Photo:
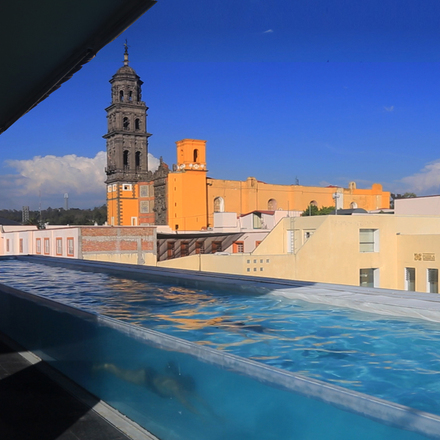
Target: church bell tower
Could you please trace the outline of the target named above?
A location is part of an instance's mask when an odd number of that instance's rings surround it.
[[[141,91],[142,82],[134,70],[129,66],[128,47],[125,43],[124,64],[111,79],[111,105],[106,108],[108,124],[108,132],[103,136],[106,140],[107,150],[106,185],[117,183],[134,184],[148,179],[148,139],[151,134],[147,133],[147,112],[148,108],[142,100]]]

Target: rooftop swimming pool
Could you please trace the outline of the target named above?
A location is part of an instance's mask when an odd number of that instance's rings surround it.
[[[409,318],[397,318],[284,298],[270,294],[255,294],[232,291],[196,289],[95,272],[88,272],[14,260],[2,260],[1,264],[0,283],[91,312],[141,326],[279,368],[431,413],[440,414],[440,324]]]

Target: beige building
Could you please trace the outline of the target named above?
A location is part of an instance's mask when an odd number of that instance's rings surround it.
[[[220,233],[214,231],[197,234],[156,234],[156,229],[149,227],[60,227],[41,230],[18,227],[3,227],[0,233],[0,255],[17,255],[24,254],[88,259],[202,271],[327,283],[438,293],[438,274],[440,267],[440,216],[401,216],[382,214],[361,214],[279,218],[274,228],[270,231],[270,221],[274,221],[276,216],[259,212],[253,212],[241,218],[226,215],[220,223],[226,232]],[[222,247],[214,249],[214,244],[221,241]],[[262,229],[263,224],[268,226],[268,230]],[[173,245],[170,257],[170,241]],[[203,243],[197,250],[197,243]]]
[[[407,290],[414,290],[420,292],[438,292],[438,276],[440,252],[440,217],[398,216],[382,214],[294,217],[283,218],[253,252],[224,255],[201,255],[160,262],[158,266],[246,275],[281,278],[317,282]]]

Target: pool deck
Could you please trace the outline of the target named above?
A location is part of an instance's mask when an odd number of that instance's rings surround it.
[[[5,440],[151,440],[157,439],[82,389],[54,370],[31,353],[24,350],[0,333],[0,439]]]

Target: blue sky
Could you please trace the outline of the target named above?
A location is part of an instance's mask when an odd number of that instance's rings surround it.
[[[130,63],[144,82],[143,97],[149,109],[150,154],[172,165],[175,161],[175,141],[185,138],[206,139],[209,175],[214,178],[241,180],[251,176],[270,183],[292,184],[297,178],[302,185],[346,185],[355,180],[359,187],[368,187],[376,181],[392,192],[413,191],[420,195],[440,193],[440,5],[438,1],[371,0],[367,2],[331,0],[318,1],[206,0],[159,0],[157,4],[119,37],[107,46],[69,81],[0,136],[0,208],[20,209],[23,204],[36,210],[41,196],[42,207],[60,207],[64,205],[63,193],[69,192],[69,205],[73,207],[92,207],[105,203],[104,183],[106,115],[104,109],[110,102],[110,78],[123,63],[123,42],[128,38]]]

